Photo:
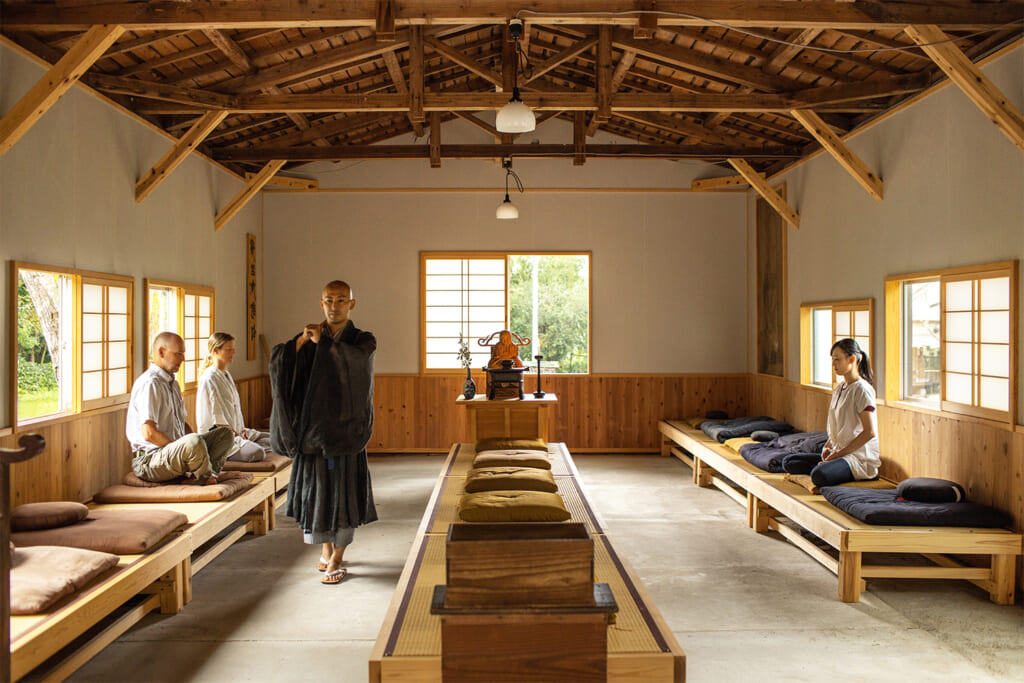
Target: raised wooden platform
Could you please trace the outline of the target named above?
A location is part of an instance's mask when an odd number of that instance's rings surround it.
[[[784,479],[784,475],[765,472],[747,462],[739,454],[682,421],[659,421],[659,430],[663,437],[663,453],[674,455],[691,466],[695,483],[700,486],[716,486],[746,508],[748,526],[761,533],[774,529],[838,576],[838,597],[845,602],[858,602],[866,578],[965,579],[988,591],[991,600],[998,604],[1013,604],[1016,557],[1022,553],[1022,535],[1005,529],[949,527],[883,526],[866,524],[837,509],[822,496]],[[864,553],[900,553],[919,554],[931,562],[931,566],[899,566],[864,564]],[[817,546],[795,529],[779,521],[784,517],[826,542],[837,554]],[[989,567],[970,566],[956,559],[953,555],[980,555],[989,557]]]
[[[369,660],[369,678],[372,683],[388,681],[417,682],[442,680],[440,617],[429,613],[435,585],[445,584],[445,536],[449,525],[456,520],[455,501],[464,488],[466,474],[475,454],[472,444],[456,444],[450,450],[421,521],[417,534]],[[586,524],[593,535],[595,543],[595,581],[609,584],[619,609],[615,622],[608,627],[608,681],[663,681],[680,682],[685,680],[685,655],[645,589],[627,562],[618,555],[599,517],[590,504],[583,484],[564,444],[549,444],[557,484],[573,516],[571,520]]]
[[[193,598],[191,577],[246,533],[265,535],[273,527],[276,481],[273,475],[255,479],[249,488],[224,501],[177,503],[131,503],[90,505],[102,509],[170,509],[187,515],[188,523],[173,533],[168,541],[146,554],[122,556],[117,567],[84,590],[69,596],[42,614],[11,617],[12,680],[17,680],[45,662],[102,621],[105,627],[71,652],[62,653],[60,659],[47,663],[46,680],[63,680],[150,612],[158,608],[165,614],[175,614]],[[150,596],[125,609],[121,608],[138,595]],[[120,610],[118,617],[107,619]]]

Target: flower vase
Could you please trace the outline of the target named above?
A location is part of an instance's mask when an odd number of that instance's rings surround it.
[[[471,374],[471,370],[467,366],[467,376],[463,386],[463,397],[468,400],[473,398],[476,394],[476,386]]]

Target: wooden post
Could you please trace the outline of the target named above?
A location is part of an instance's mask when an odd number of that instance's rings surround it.
[[[9,466],[14,463],[26,461],[40,453],[45,447],[45,439],[37,434],[25,434],[19,438],[20,449],[0,448],[0,576],[0,631],[0,642],[5,643],[0,655],[0,681],[11,681],[10,616],[10,585],[11,555],[9,551],[11,502],[9,474]]]
[[[842,602],[859,602],[862,580],[861,574],[862,552],[856,551],[840,550],[838,566],[838,597]]]

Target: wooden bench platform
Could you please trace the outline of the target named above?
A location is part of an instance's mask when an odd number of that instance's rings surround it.
[[[991,600],[998,604],[1014,604],[1016,557],[1022,553],[1022,535],[1005,529],[953,527],[881,526],[861,522],[830,504],[824,497],[786,480],[783,475],[765,472],[747,462],[739,454],[682,421],[659,421],[659,431],[664,437],[662,452],[679,458],[692,467],[695,484],[702,486],[716,486],[746,508],[748,526],[761,533],[774,529],[838,576],[838,597],[845,602],[858,602],[866,578],[965,579],[988,591]],[[919,554],[931,562],[931,566],[876,565],[864,563],[864,553],[900,553]],[[797,530],[781,522],[783,518],[812,533],[837,551],[837,556],[816,545]],[[956,560],[953,555],[981,555],[990,557],[988,567],[974,567]]]
[[[369,661],[370,683],[386,681],[421,682],[441,680],[441,617],[429,613],[434,586],[445,583],[445,537],[449,525],[456,520],[455,502],[464,489],[466,475],[475,455],[472,444],[456,444],[452,448],[437,480]],[[627,562],[619,556],[598,515],[592,507],[571,457],[563,444],[550,444],[549,451],[553,461],[552,472],[574,520],[587,524],[595,540],[595,581],[609,584],[619,608],[615,621],[608,629],[608,681],[663,681],[682,682],[685,678],[685,655],[645,589]]]
[[[88,588],[69,596],[39,615],[11,616],[11,648],[13,681],[24,676],[141,594],[149,596],[110,620],[101,631],[71,652],[62,654],[60,661],[51,662],[46,676],[47,680],[63,680],[157,607],[164,614],[175,614],[192,599],[192,576],[249,531],[262,536],[272,529],[274,516],[275,478],[254,478],[253,484],[228,500],[210,502],[90,504],[93,509],[170,509],[187,515],[188,523],[172,533],[168,541],[146,554],[122,556],[118,565]]]

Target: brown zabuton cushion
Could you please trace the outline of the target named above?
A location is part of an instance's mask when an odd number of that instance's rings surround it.
[[[84,505],[73,501],[55,501],[23,504],[17,507],[11,513],[11,531],[26,531],[46,529],[74,524],[86,518],[89,509]]]
[[[292,463],[292,458],[274,453],[267,453],[264,460],[256,462],[225,461],[223,471],[273,472],[279,471],[288,465]]]
[[[530,467],[547,470],[551,470],[551,463],[546,452],[508,449],[510,450],[491,450],[478,452],[472,464],[473,469],[479,469],[493,467]]]
[[[224,500],[249,487],[253,479],[253,474],[242,472],[222,472],[219,476],[220,483],[208,485],[173,483],[152,485],[151,481],[133,485],[121,484],[108,487],[95,494],[93,499],[98,503],[163,502],[196,502]]]
[[[12,533],[12,539],[19,550],[27,546],[65,546],[121,555],[139,554],[144,553],[157,546],[174,530],[187,523],[188,519],[183,513],[167,510],[140,509],[136,510],[112,510],[92,509],[85,520],[72,525],[43,530]]]
[[[458,503],[458,514],[464,522],[555,522],[569,520],[571,515],[565,507],[561,496],[555,493],[532,491],[488,491],[476,493],[468,493],[461,496]]]
[[[550,470],[528,467],[495,467],[472,470],[467,476],[465,486],[465,492],[472,493],[484,491],[507,490],[529,490],[553,493],[557,492],[557,485]]]
[[[512,438],[504,437],[492,437],[478,440],[475,445],[475,450],[479,452],[487,450],[515,449],[522,450],[533,450],[547,452],[547,444],[541,439]]]
[[[13,556],[10,577],[11,615],[35,614],[44,610],[61,598],[82,588],[102,573],[115,566],[120,561],[116,555],[75,548],[42,546],[29,548],[18,548]]]

